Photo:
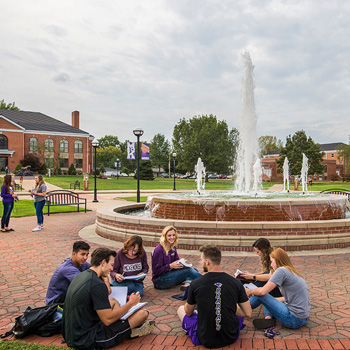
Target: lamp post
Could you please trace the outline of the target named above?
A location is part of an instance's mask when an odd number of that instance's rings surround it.
[[[96,165],[96,152],[98,145],[99,147],[99,143],[95,138],[92,142],[92,146],[94,149],[94,200],[91,202],[98,202],[97,197],[97,192],[96,177],[97,177],[96,170],[97,172]]]
[[[173,158],[173,168],[174,182],[174,186],[173,190],[175,191],[176,190],[176,186],[175,179],[176,179],[175,174],[175,162],[176,154],[175,152],[172,154]]]
[[[119,178],[119,171],[118,173],[119,165],[119,158],[116,159],[117,163],[117,181]]]
[[[140,158],[140,136],[142,136],[144,132],[141,128],[135,128],[133,131],[134,134],[137,138],[137,203],[141,202],[140,201],[140,177],[139,173],[140,169],[140,162],[139,164]]]

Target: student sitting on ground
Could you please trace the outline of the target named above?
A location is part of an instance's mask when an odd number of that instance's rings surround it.
[[[178,315],[182,323],[183,329],[188,332],[191,340],[194,345],[202,345],[209,348],[218,348],[224,347],[233,343],[239,338],[240,330],[244,328],[243,321],[243,317],[251,317],[252,311],[245,291],[241,282],[233,277],[222,271],[220,266],[221,260],[221,252],[218,247],[208,245],[200,248],[201,256],[200,261],[206,274],[193,281],[189,287],[187,303],[178,309]],[[197,313],[194,311],[197,304]]]
[[[270,254],[271,260],[271,265],[274,272],[269,280],[263,287],[254,289],[246,289],[247,293],[250,297],[250,303],[253,310],[263,303],[265,314],[265,319],[257,319],[252,322],[256,327],[261,329],[268,328],[276,324],[274,318],[287,328],[296,329],[301,327],[306,324],[310,313],[310,300],[309,291],[303,276],[295,269],[286,252],[279,247]],[[277,286],[280,288],[283,297],[279,298],[275,298],[268,293]]]
[[[143,242],[141,237],[135,235],[130,237],[127,241],[124,242],[124,247],[118,250],[116,256],[111,274],[112,284],[114,286],[124,286],[128,287],[128,294],[139,292],[141,297],[143,294],[143,282],[144,278],[137,280],[131,280],[125,279],[125,277],[143,274],[147,274],[149,269],[147,261],[147,255],[143,247]]]
[[[179,257],[176,248],[178,241],[178,235],[176,229],[172,226],[168,226],[163,229],[159,244],[155,248],[152,253],[152,281],[156,289],[167,289],[184,282],[184,288],[193,280],[201,276],[197,269],[190,267],[184,267],[184,265],[179,262]]]
[[[271,245],[269,240],[265,238],[259,238],[252,245],[254,250],[261,260],[262,272],[255,274],[246,271],[242,271],[240,276],[248,280],[254,280],[254,284],[258,287],[263,287],[270,278],[272,274],[270,255],[274,249]],[[274,297],[281,297],[282,295],[278,287],[276,287],[269,293]]]
[[[108,298],[108,289],[104,282],[102,282],[101,277],[107,278],[112,270],[116,252],[106,248],[96,248],[91,256],[91,267],[74,278],[68,289],[63,314],[63,335],[68,346],[77,349],[81,349],[88,350],[113,347],[117,345],[124,339],[130,337],[135,337],[148,334],[153,330],[155,321],[146,321],[148,315],[148,311],[140,309],[133,313],[129,318],[122,320],[121,317],[140,301],[140,297],[139,293],[131,294],[129,300],[121,307],[115,298]]]

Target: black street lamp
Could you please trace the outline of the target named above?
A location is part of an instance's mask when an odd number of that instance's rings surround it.
[[[98,145],[99,147],[99,143],[95,138],[92,142],[92,146],[94,149],[94,200],[91,202],[98,202],[97,197],[97,191],[96,178],[97,176],[96,171],[97,173],[96,164],[96,152]]]
[[[140,162],[139,164],[140,158],[140,137],[143,135],[144,131],[140,128],[135,128],[133,131],[134,134],[137,138],[137,203],[141,202],[140,201],[140,174],[139,176],[140,170]]]
[[[119,178],[119,171],[118,173],[119,165],[119,158],[116,159],[117,163],[117,181]]]
[[[175,171],[175,162],[176,154],[175,152],[172,154],[173,158],[173,170],[174,182],[174,186],[173,190],[175,191],[176,189],[175,178],[176,180]]]

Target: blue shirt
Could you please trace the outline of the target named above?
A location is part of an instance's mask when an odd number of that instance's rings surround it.
[[[74,263],[71,258],[67,258],[59,267],[54,273],[50,281],[47,292],[46,297],[46,303],[48,304],[52,303],[58,296],[66,292],[67,292],[69,285],[74,278],[76,276],[80,273],[90,268],[90,263],[86,262],[82,264],[77,267]]]

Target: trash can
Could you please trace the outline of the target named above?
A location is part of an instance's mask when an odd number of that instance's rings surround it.
[[[88,174],[84,174],[84,175],[83,179],[84,177],[83,183],[84,191],[88,191],[89,189],[89,176]]]
[[[298,176],[295,176],[294,179],[294,190],[297,191],[298,191]]]

